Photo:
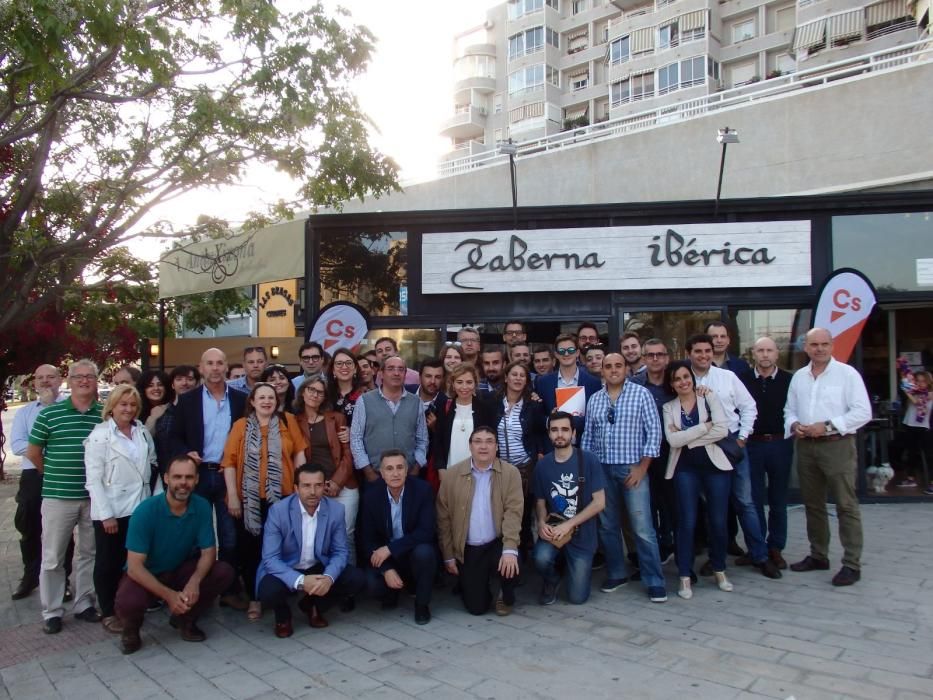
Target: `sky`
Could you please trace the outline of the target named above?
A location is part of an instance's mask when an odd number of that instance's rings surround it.
[[[350,12],[355,22],[369,28],[376,38],[376,48],[366,75],[356,81],[354,88],[364,112],[373,120],[379,132],[373,135],[372,144],[400,164],[402,184],[429,179],[434,175],[439,158],[450,149],[450,140],[438,136],[443,122],[453,111],[453,40],[455,35],[483,23],[487,9],[503,0],[343,0],[338,3]],[[236,224],[249,210],[262,210],[261,200],[273,201],[279,198],[275,188],[286,187],[288,196],[294,193],[287,180],[266,173],[249,182],[216,190],[200,191],[175,201],[155,212],[155,219],[169,219],[177,228],[194,223],[200,214],[218,216]],[[160,244],[152,240],[152,258],[157,257]],[[278,5],[285,10],[292,0],[279,0]]]

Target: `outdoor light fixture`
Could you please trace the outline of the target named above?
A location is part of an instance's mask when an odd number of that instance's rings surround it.
[[[159,357],[160,353],[160,348],[159,343],[155,342],[150,342],[149,347],[149,357],[154,358]]]
[[[714,206],[714,216],[718,216],[718,211],[721,193],[726,155],[726,151],[728,144],[732,143],[739,144],[739,139],[737,131],[726,126],[718,130],[717,141],[722,145],[722,149],[717,190]]]
[[[276,345],[272,345],[270,348],[270,354],[273,359],[277,359],[279,356],[280,352],[280,348]]]

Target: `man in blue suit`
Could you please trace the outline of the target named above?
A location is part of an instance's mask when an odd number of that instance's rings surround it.
[[[299,606],[307,615],[310,627],[321,628],[329,626],[323,614],[334,600],[358,593],[365,585],[365,578],[360,570],[347,564],[349,554],[343,504],[324,497],[325,474],[322,466],[306,463],[296,470],[296,493],[271,506],[264,526],[262,560],[257,572],[258,596],[264,607],[271,607],[275,614],[275,635],[281,638],[289,637],[293,632],[288,594],[301,591]]]
[[[557,407],[556,392],[557,388],[583,386],[585,400],[603,388],[600,380],[587,373],[585,369],[577,364],[578,350],[575,338],[567,333],[556,337],[555,346],[558,365],[556,371],[537,377],[536,392],[541,399],[545,420]],[[565,410],[573,413],[573,427],[576,437],[575,445],[579,445],[584,429],[584,414]],[[545,448],[548,453],[554,448],[548,443]],[[542,431],[546,430],[546,426],[542,426]]]
[[[361,514],[361,535],[364,550],[369,558],[367,573],[369,589],[373,596],[382,600],[383,609],[391,609],[397,605],[399,591],[407,584],[415,588],[415,622],[420,625],[427,624],[431,618],[429,607],[437,564],[436,539],[436,519],[433,490],[427,481],[408,476],[407,456],[402,450],[390,449],[382,453],[380,461],[380,481],[376,482],[364,492]]]

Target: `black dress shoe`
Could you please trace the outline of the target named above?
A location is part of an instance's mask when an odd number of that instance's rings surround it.
[[[277,638],[287,638],[293,635],[293,629],[292,622],[290,619],[282,623],[276,622],[274,628],[274,633]]]
[[[790,565],[791,570],[797,572],[804,572],[816,570],[829,570],[829,561],[818,559],[808,555],[802,560]]]
[[[63,602],[71,602],[73,599],[73,593],[70,584],[66,582],[65,590],[63,598]]]
[[[31,593],[38,585],[38,581],[29,580],[24,578],[20,582],[12,595],[12,600],[19,600],[28,597]]]
[[[45,620],[42,630],[46,634],[57,634],[61,632],[62,628],[62,617],[52,617]]]
[[[381,610],[392,610],[397,608],[399,599],[398,592],[390,589],[383,597],[381,603]]]
[[[775,563],[769,559],[765,559],[764,561],[754,563],[755,567],[759,569],[764,576],[771,579],[778,579],[782,578],[782,574]]]
[[[96,623],[101,621],[102,617],[95,607],[91,606],[81,612],[74,615],[75,619],[82,620],[82,621]]]
[[[431,619],[431,613],[428,605],[421,605],[415,604],[415,622],[419,625],[424,625],[429,623]]]
[[[839,587],[852,585],[860,580],[860,571],[851,568],[847,566],[843,566],[837,574],[832,578],[832,585]]]
[[[340,611],[346,613],[351,612],[355,610],[355,596],[348,596],[342,600],[340,606]]]
[[[134,653],[141,648],[141,641],[138,629],[133,629],[125,628],[121,634],[121,652],[125,655]]]
[[[203,642],[206,638],[206,634],[197,626],[195,621],[190,619],[176,616],[171,616],[169,622],[172,627],[179,630],[181,638],[185,641],[192,642]]]

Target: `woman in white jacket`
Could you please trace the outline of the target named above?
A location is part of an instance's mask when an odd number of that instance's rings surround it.
[[[102,414],[103,422],[96,426],[85,442],[86,487],[90,495],[91,516],[95,532],[96,550],[94,572],[94,583],[104,628],[116,634],[122,631],[120,623],[114,612],[115,595],[126,561],[125,543],[130,517],[137,506],[151,494],[150,481],[157,462],[153,438],[138,419],[141,407],[140,395],[132,385],[120,385],[115,388],[106,401]]]
[[[671,447],[665,478],[673,479],[677,500],[677,521],[675,547],[680,580],[679,596],[685,599],[692,598],[691,574],[694,558],[694,534],[701,491],[706,498],[709,522],[710,559],[719,588],[727,592],[734,589],[725,574],[728,504],[732,484],[733,466],[717,443],[728,434],[728,420],[718,398],[711,391],[701,398],[697,397],[695,377],[687,361],[671,362],[665,372],[665,381],[678,396],[663,406],[663,420],[666,439]]]

